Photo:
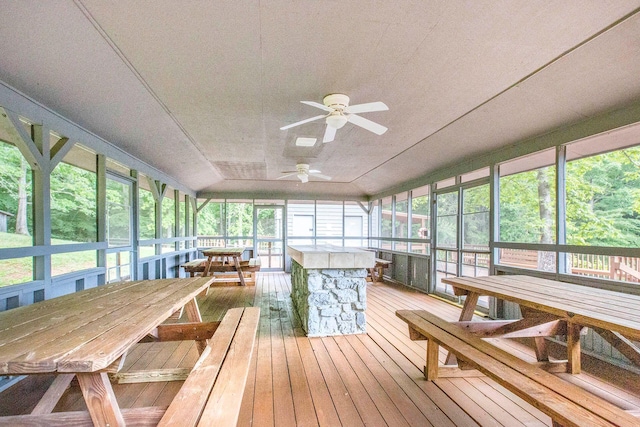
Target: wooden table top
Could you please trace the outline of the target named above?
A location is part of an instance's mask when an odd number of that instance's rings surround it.
[[[21,374],[55,372],[94,372],[108,367],[149,332],[208,287],[211,278],[166,279],[125,282],[109,284],[10,310],[0,313],[0,374]]]
[[[640,339],[640,296],[551,280],[521,275],[500,275],[502,276],[468,277],[457,277],[441,279],[443,282],[460,289],[509,301],[565,318],[583,326],[597,327],[618,332],[632,339]]]
[[[223,248],[214,248],[206,249],[202,251],[203,255],[208,256],[238,256],[242,255],[246,248],[242,247],[227,247]]]

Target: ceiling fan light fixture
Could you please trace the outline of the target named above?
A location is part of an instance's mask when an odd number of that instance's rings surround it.
[[[338,112],[334,112],[329,115],[326,119],[326,124],[336,129],[340,129],[341,128],[347,123],[348,119],[347,117],[343,115]]]
[[[309,179],[308,175],[304,173],[299,173],[297,176],[300,180],[303,183],[307,183]]]

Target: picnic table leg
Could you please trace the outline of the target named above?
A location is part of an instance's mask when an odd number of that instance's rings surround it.
[[[568,355],[567,368],[567,372],[573,374],[579,374],[581,371],[581,357],[580,332],[582,328],[581,326],[572,322],[567,322],[567,349]]]
[[[186,304],[184,308],[186,309],[187,317],[190,322],[202,322],[202,318],[195,298]],[[207,340],[195,340],[196,344],[199,354],[202,354],[205,349],[207,345]]]
[[[109,379],[107,373],[99,373],[78,373],[77,378],[93,424],[97,426],[108,426],[112,427],[119,426],[125,426],[124,418],[117,402]]]
[[[233,257],[235,269],[237,270],[239,276],[240,282],[242,286],[246,286],[245,280],[243,275],[242,270],[240,266],[240,258],[239,256],[235,256]]]
[[[202,276],[205,277],[209,275],[210,269],[212,262],[212,256],[208,256],[205,266]]]
[[[466,295],[466,296],[459,319],[459,321],[468,321],[472,320],[478,300],[480,295],[474,292],[464,291],[454,288],[456,295]],[[453,365],[457,364],[457,359],[455,355],[451,352],[449,352],[446,360],[444,365]]]
[[[545,337],[534,337],[534,349],[536,356],[537,362],[548,362],[549,358],[548,343]],[[537,316],[546,316],[543,312],[521,305],[520,308],[523,318],[531,318]]]
[[[439,347],[438,343],[433,340],[427,340],[426,357],[426,362],[424,370],[424,375],[427,380],[430,381],[437,379],[438,375],[439,358]]]
[[[39,415],[51,413],[71,382],[75,375],[76,374],[58,374],[51,385],[31,413],[33,415]]]

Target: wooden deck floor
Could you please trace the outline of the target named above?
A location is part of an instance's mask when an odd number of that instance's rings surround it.
[[[425,382],[421,370],[424,363],[425,343],[409,341],[406,324],[394,316],[396,308],[427,309],[444,318],[457,320],[459,308],[429,296],[400,287],[378,284],[368,284],[367,334],[324,338],[306,338],[291,308],[289,275],[281,273],[260,273],[255,287],[234,287],[216,288],[200,302],[203,318],[210,321],[221,319],[226,309],[236,306],[254,305],[261,307],[261,320],[249,379],[246,387],[239,426],[386,426],[542,426],[551,424],[549,418],[491,380],[484,378],[453,378]],[[640,382],[637,377],[613,368],[594,367],[603,378],[584,373],[568,380],[579,383],[627,409],[640,409]],[[182,367],[191,367],[198,357],[193,343],[141,343],[127,356],[125,370]],[[168,405],[180,386],[180,382],[159,382],[155,383],[114,385],[114,390],[122,407]],[[50,379],[41,377],[0,393],[0,415],[29,412]],[[84,406],[78,387],[73,385],[64,395],[55,410],[83,410]],[[533,353],[524,346],[504,340],[498,343],[525,358],[533,358]]]

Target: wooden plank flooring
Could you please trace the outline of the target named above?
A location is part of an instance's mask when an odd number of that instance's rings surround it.
[[[460,308],[453,305],[403,287],[377,283],[368,285],[367,334],[308,339],[290,305],[290,276],[283,273],[263,273],[258,274],[256,287],[217,287],[199,302],[204,321],[220,320],[228,308],[253,305],[261,308],[261,317],[251,369],[242,405],[238,426],[446,426],[549,426],[549,418],[488,378],[442,378],[432,382],[425,381],[422,375],[426,343],[409,341],[407,325],[395,316],[396,309],[425,309],[450,320],[458,319]],[[193,343],[139,343],[127,357],[124,370],[189,367],[195,363],[197,352]],[[567,380],[580,384],[626,409],[640,409],[640,386],[636,376],[625,373],[622,381],[614,381],[621,372],[617,367],[595,367],[604,377],[598,378],[586,373],[573,377],[563,375]],[[158,382],[154,383],[114,385],[114,391],[122,407],[167,406],[182,382]],[[40,377],[30,384],[26,382],[0,394],[0,415],[28,413],[45,389],[46,382]],[[72,383],[55,410],[84,410],[84,404],[77,385]],[[497,344],[521,357],[534,360],[533,352],[521,344],[506,340],[495,340]],[[20,405],[12,404],[19,395]]]

